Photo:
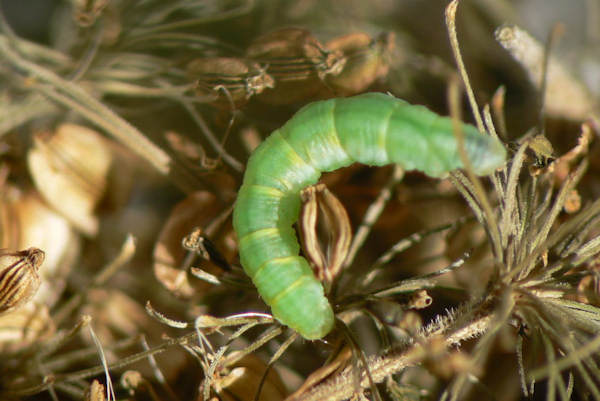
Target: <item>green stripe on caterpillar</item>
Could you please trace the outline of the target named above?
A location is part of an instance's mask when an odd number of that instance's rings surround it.
[[[238,237],[241,263],[265,302],[271,307],[273,316],[282,323],[294,329],[306,339],[317,339],[323,337],[334,327],[334,315],[321,284],[315,277],[307,261],[299,255],[300,248],[292,225],[298,220],[300,208],[300,190],[317,182],[322,172],[332,171],[355,162],[376,166],[396,163],[408,170],[419,170],[432,177],[439,177],[462,166],[450,118],[439,116],[422,106],[415,106],[389,95],[378,93],[369,93],[357,96],[314,102],[304,107],[280,128],[276,130],[257,148],[248,161],[243,183],[239,191],[233,215],[233,225]],[[472,125],[462,124],[466,152],[477,174],[489,174],[504,163],[506,152],[499,140],[481,134]]]

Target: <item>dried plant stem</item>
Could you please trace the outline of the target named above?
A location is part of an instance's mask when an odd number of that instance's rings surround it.
[[[57,111],[58,107],[39,94],[31,94],[23,99],[21,102],[2,103],[0,110],[0,137],[14,129],[31,120],[45,116],[54,114]]]
[[[43,362],[46,369],[53,371],[62,370],[69,366],[84,362],[92,358],[97,356],[97,350],[93,347],[86,347],[86,348],[63,352],[59,355],[52,355],[51,359],[48,360],[44,359]],[[131,348],[132,346],[140,344],[142,341],[142,337],[136,336],[121,340],[109,345],[105,346],[105,350],[116,351],[123,350]],[[48,354],[44,357],[47,358]]]
[[[454,132],[457,138],[459,154],[469,178],[475,191],[474,195],[477,195],[486,218],[489,224],[487,225],[495,255],[500,260],[502,254],[501,249],[500,236],[491,206],[481,183],[474,174],[470,161],[467,156],[464,144],[464,138],[461,130],[460,121],[460,114],[458,85],[451,81],[448,94],[451,113],[456,118],[453,118]],[[473,114],[480,132],[485,132],[485,128],[464,64],[460,51],[457,35],[455,19],[458,0],[453,0],[446,9],[446,22],[452,50],[465,86]]]
[[[466,252],[459,258],[449,265],[437,271],[418,277],[406,279],[383,288],[377,290],[368,295],[373,297],[382,298],[398,294],[426,289],[436,287],[438,284],[435,278],[453,271],[461,267],[470,256],[469,252]]]
[[[89,378],[105,372],[106,368],[103,364],[91,368],[69,373],[49,375],[45,377],[43,382],[34,386],[18,389],[7,389],[1,392],[0,395],[8,397],[12,396],[16,397],[35,394],[46,390],[57,381],[68,381],[70,382]],[[165,341],[157,346],[122,359],[109,365],[107,370],[112,371],[120,369],[151,356],[162,352],[175,345],[184,345],[192,341],[197,340],[197,332],[192,332],[183,336]]]
[[[453,229],[463,224],[463,223],[470,218],[459,218],[457,221],[419,232],[414,233],[407,237],[402,239],[395,244],[375,261],[371,270],[376,271],[391,261],[393,257],[421,241],[426,237],[449,229]],[[374,277],[371,278],[369,274],[369,280],[365,279],[364,286],[371,282]]]
[[[42,360],[60,348],[64,345],[70,340],[84,327],[88,325],[91,321],[91,316],[87,315],[82,315],[77,322],[72,328],[67,331],[62,331],[57,334],[54,338],[52,342],[48,343],[41,344],[42,348],[38,351],[36,356],[38,360]]]
[[[399,166],[395,164],[392,176],[384,188],[380,192],[376,200],[369,206],[361,223],[357,230],[347,255],[344,265],[346,267],[351,265],[358,251],[362,246],[368,236],[372,226],[380,216],[391,197],[395,186],[404,178],[404,170]]]
[[[600,336],[598,336],[586,344],[578,348],[573,350],[567,355],[558,360],[553,361],[550,363],[529,372],[529,380],[535,380],[543,378],[548,375],[549,371],[554,370],[559,372],[573,365],[577,361],[581,361],[597,352],[600,347]]]
[[[53,72],[22,58],[10,45],[6,37],[0,37],[0,53],[16,66],[42,82],[49,84],[55,91],[70,100],[90,109],[85,116],[103,127],[133,151],[148,161],[160,172],[164,174],[168,174],[170,160],[169,156],[153,144],[149,142],[143,134],[95,99],[74,82],[64,80]],[[116,131],[117,127],[123,131]],[[62,99],[57,96],[57,100]]]
[[[210,129],[200,114],[195,109],[191,102],[182,97],[176,98],[188,113],[198,127],[199,127],[210,144],[230,167],[236,171],[241,172],[244,170],[244,165],[228,153],[226,151],[221,143]]]
[[[467,94],[475,120],[476,120],[477,127],[481,132],[485,132],[483,121],[479,111],[477,103],[471,86],[461,54],[457,36],[456,23],[455,21],[458,4],[458,0],[452,0],[446,9],[446,24],[448,29],[449,37],[453,54],[463,81],[465,85]]]
[[[184,28],[189,27],[226,20],[247,14],[254,8],[255,0],[242,0],[238,6],[225,11],[220,11],[217,13],[204,16],[199,16],[195,18],[191,18],[176,22],[159,24],[151,24],[150,27],[143,27],[132,29],[130,36],[135,37],[142,34],[147,34],[153,32],[169,32]],[[162,10],[161,15],[155,15],[147,19],[150,21],[162,19],[166,15],[173,11],[181,8],[185,6],[186,2],[176,1],[170,4],[168,3],[168,8]],[[195,2],[190,3],[192,6]],[[190,2],[187,2],[188,7]]]
[[[104,368],[105,379],[106,385],[106,394],[108,399],[116,399],[114,392],[114,388],[112,383],[112,379],[110,375],[108,364],[104,350],[100,340],[93,329],[91,325],[89,325],[89,331],[92,339],[97,349],[98,355],[100,359],[101,363]]]
[[[194,179],[181,169],[173,172],[174,162],[168,154],[149,140],[141,132],[87,92],[77,83],[63,79],[53,72],[23,58],[11,45],[6,36],[0,36],[0,55],[27,74],[40,82],[34,82],[32,86],[56,102],[78,112],[82,116],[101,127],[136,154],[148,162],[163,175],[170,175],[183,190],[189,191],[198,186]]]
[[[431,329],[425,329],[426,334],[402,350],[393,351],[383,356],[367,358],[367,363],[374,383],[380,383],[386,378],[420,362],[427,356],[427,351],[422,344],[432,338],[443,334],[447,347],[455,346],[468,339],[480,336],[487,331],[494,321],[493,313],[481,316],[467,324],[457,327],[452,330],[447,330],[447,324],[442,324],[455,319],[450,313],[430,325]],[[354,382],[356,376],[351,367],[347,367],[339,374],[312,389],[311,391],[293,398],[286,399],[286,401],[338,401],[351,398],[356,390],[358,384]],[[368,389],[370,385],[366,375],[362,375],[359,385],[362,390]]]

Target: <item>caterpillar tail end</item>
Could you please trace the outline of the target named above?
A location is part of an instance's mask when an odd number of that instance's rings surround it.
[[[280,298],[272,307],[273,316],[283,324],[288,326],[299,333],[302,337],[308,340],[316,340],[322,338],[326,335],[333,329],[335,320],[333,311],[331,306],[324,294],[322,285],[317,280],[312,280],[304,283],[302,290],[304,296],[300,297],[295,294],[289,293]],[[307,293],[314,293],[308,296]]]

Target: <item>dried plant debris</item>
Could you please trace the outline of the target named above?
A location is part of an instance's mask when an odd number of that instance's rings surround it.
[[[106,139],[96,132],[87,128],[70,124],[64,124],[57,128],[56,132],[52,135],[42,134],[34,136],[35,146],[28,152],[28,162],[30,171],[39,192],[43,195],[47,202],[62,214],[78,229],[88,235],[95,235],[98,230],[98,219],[94,214],[94,210],[106,190],[108,174],[112,160],[112,156]]]
[[[307,0],[299,2],[244,0],[131,1],[73,0],[49,17],[53,32],[39,44],[21,37],[0,6],[0,369],[0,400],[232,400],[466,400],[493,399],[600,400],[600,217],[598,153],[598,101],[554,53],[552,37],[545,46],[526,32],[542,22],[522,17],[523,28],[512,25],[524,6],[515,2],[451,2],[446,13],[448,28],[441,24],[446,2],[424,2]],[[248,159],[263,140],[309,102],[379,91],[428,107],[452,122],[461,121],[458,75],[463,79],[478,131],[503,139],[498,151],[507,148],[508,163],[479,180],[470,172],[482,164],[462,157],[466,169],[435,180],[397,166],[377,168],[355,165],[323,174],[321,183],[305,188],[287,211],[300,216],[295,227],[286,227],[303,242],[293,249],[309,262],[305,269],[323,291],[336,319],[322,340],[310,341],[275,319],[242,268],[231,216]],[[592,83],[597,75],[598,23],[594,23],[596,0],[590,0],[586,42],[576,49],[586,56],[581,69]],[[520,69],[504,68],[507,53],[493,43],[492,31],[505,20],[495,37],[525,70],[529,81],[543,97],[543,114],[516,89],[531,92]],[[344,113],[336,120],[326,111],[316,117],[346,129],[348,139],[359,124],[352,120],[360,113]],[[314,118],[296,127],[307,135],[321,127]],[[543,131],[529,128],[539,116],[552,119]],[[482,114],[475,103],[496,88]],[[448,58],[448,35],[459,73]],[[549,1],[539,11],[540,15],[557,11]],[[375,149],[388,152],[392,148],[370,141]],[[448,142],[461,137],[448,127]],[[289,149],[302,154],[303,140]],[[257,215],[261,205],[246,210]],[[314,325],[315,315],[302,321]],[[440,159],[451,148],[443,145]]]

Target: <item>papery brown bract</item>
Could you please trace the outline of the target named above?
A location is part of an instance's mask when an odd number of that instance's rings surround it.
[[[34,138],[35,146],[29,150],[27,157],[29,169],[37,188],[47,202],[64,216],[79,230],[89,236],[95,236],[98,230],[98,220],[95,214],[95,208],[104,194],[107,186],[107,178],[112,161],[112,156],[107,140],[95,131],[82,126],[71,124],[62,124],[53,135],[38,135]]]

